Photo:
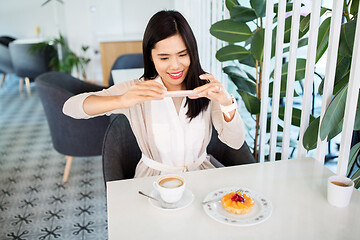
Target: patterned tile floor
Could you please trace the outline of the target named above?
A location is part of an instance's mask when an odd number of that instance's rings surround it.
[[[66,184],[62,184],[62,176],[65,164],[65,158],[53,149],[47,122],[33,82],[32,84],[32,95],[28,97],[25,92],[20,96],[18,89],[18,78],[14,76],[7,76],[5,83],[0,89],[0,239],[22,240],[83,239],[89,240],[94,239],[98,240],[107,239],[106,200],[104,184],[102,174],[101,157],[81,158],[75,158],[72,167],[69,180]]]

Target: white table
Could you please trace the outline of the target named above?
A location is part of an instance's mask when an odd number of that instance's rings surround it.
[[[327,178],[333,173],[312,158],[305,158],[239,166],[183,173],[189,189],[195,194],[194,202],[184,209],[176,211],[166,211],[153,207],[146,198],[138,194],[138,189],[150,194],[152,190],[152,183],[156,177],[151,177],[109,182],[107,186],[108,228],[109,240],[128,239],[207,239],[295,239],[307,240],[334,239],[358,239],[360,235],[360,192],[355,189],[349,206],[342,209],[331,206],[326,199]],[[272,202],[273,211],[270,218],[259,224],[247,227],[231,226],[220,223],[209,217],[205,212],[201,203],[207,194],[212,191],[221,188],[234,185],[248,188],[262,194]]]
[[[135,68],[131,69],[120,69],[112,70],[111,73],[113,78],[114,84],[115,84],[133,79],[137,79],[141,77],[143,75],[144,71],[144,69],[142,68]]]

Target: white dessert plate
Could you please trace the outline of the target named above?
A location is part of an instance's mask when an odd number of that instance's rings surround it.
[[[179,91],[167,91],[164,95],[164,97],[179,97],[194,96],[198,96],[198,95],[195,91],[191,90],[183,90]]]
[[[168,211],[180,210],[186,207],[192,203],[194,199],[194,194],[189,189],[185,189],[185,190],[181,199],[175,204],[174,208],[165,208],[161,206],[161,203],[155,200],[149,198],[149,200],[150,204],[157,208]],[[154,188],[150,195],[158,199],[160,198],[159,192],[156,190]]]
[[[236,187],[227,187],[215,190],[211,192],[205,197],[204,201],[209,201],[215,199],[220,199],[224,195],[235,191],[240,189],[240,192],[244,193],[249,196],[254,200],[255,204],[253,208],[249,213],[243,214],[233,214],[226,211],[221,204],[221,200],[202,205],[204,210],[210,217],[219,222],[235,226],[249,226],[261,223],[270,217],[272,212],[272,205],[270,201],[262,195],[252,190],[246,188]]]

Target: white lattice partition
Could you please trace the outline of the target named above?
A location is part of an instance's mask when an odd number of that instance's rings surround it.
[[[358,18],[353,54],[347,99],[343,128],[337,174],[342,175],[346,174],[356,110],[360,84],[359,78],[355,76],[360,76],[360,24]],[[298,153],[297,157],[305,157],[307,153],[302,144],[304,133],[309,125],[310,108],[312,96],[316,55],[320,17],[321,0],[313,0],[312,3],[307,52],[304,86],[304,91],[301,110],[302,108],[298,148]],[[291,36],[290,39],[290,50],[288,59],[289,63],[288,68],[284,123],[282,150],[281,159],[289,159],[289,147],[291,127],[294,87],[296,64],[301,2],[300,0],[294,0],[293,3]],[[278,116],[280,89],[281,69],[283,54],[283,43],[285,16],[285,0],[278,0],[277,30],[276,36],[274,77],[272,107],[271,112],[270,143],[269,158],[271,162],[275,160],[277,136]],[[341,22],[343,6],[343,1],[333,0],[328,49],[326,53],[327,57],[321,115],[320,120],[321,121],[332,98],[340,34]],[[264,152],[268,135],[266,135],[266,119],[269,112],[267,95],[269,80],[269,76],[267,66],[272,64],[267,54],[270,50],[271,46],[265,36],[264,51],[264,62],[262,80],[262,88],[260,138],[260,144],[259,161],[264,162]],[[327,149],[326,140],[322,141],[319,136],[316,152],[316,156],[317,160],[323,163],[326,149]],[[272,1],[267,1],[267,8],[273,9]],[[270,27],[272,23],[266,22],[266,30]]]

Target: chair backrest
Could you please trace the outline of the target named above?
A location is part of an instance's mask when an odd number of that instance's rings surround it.
[[[9,36],[0,36],[0,44],[2,44],[8,47],[10,43],[11,42],[17,39],[14,38]]]
[[[5,73],[13,73],[14,71],[11,59],[10,52],[8,45],[9,43],[4,42],[0,40],[0,72]]]
[[[128,120],[124,115],[120,114],[113,119],[106,132],[103,145],[103,173],[105,182],[124,179],[129,179],[134,177],[136,167],[142,155],[137,143],[136,139],[132,131]],[[217,131],[213,128],[211,140],[207,148],[207,153],[212,155],[221,163],[225,166],[230,166],[244,164],[255,163],[255,160],[246,142],[244,144],[240,149],[236,150],[229,147],[218,139]]]
[[[124,179],[130,179],[134,177],[135,173],[136,166],[140,159],[142,154],[139,148],[135,137],[133,133],[129,122],[125,115],[119,114],[113,119],[109,125],[104,137],[102,154],[103,172],[105,182]]]
[[[54,147],[59,153],[72,156],[97,156],[102,154],[102,144],[106,129],[109,124],[109,117],[105,116],[97,117],[88,120],[80,119],[74,119],[63,114],[62,109],[65,102],[70,97],[80,93],[86,92],[99,91],[103,89],[103,87],[98,86],[84,82],[69,75],[61,72],[51,72],[40,75],[35,81],[37,90],[41,100],[49,126]]]
[[[305,131],[309,125],[310,111],[314,78],[314,70],[316,59],[319,31],[321,0],[313,0],[309,24],[309,28],[304,87],[302,106],[300,130],[298,146],[298,157],[306,157],[306,151],[302,143]],[[359,75],[360,61],[360,18],[357,18],[357,24],[354,44],[353,45],[352,60],[345,111],[339,158],[338,170],[337,173],[341,175],[345,175],[348,161],[350,145],[358,99],[360,81],[354,78]],[[296,72],[297,58],[297,52],[299,40],[300,16],[301,1],[293,1],[293,5],[290,40],[289,60],[287,73],[284,124],[282,143],[282,154],[281,159],[289,159],[289,149],[293,108],[294,86]],[[326,65],[321,110],[319,121],[321,123],[332,98],[333,94],[333,89],[338,57],[339,42],[344,1],[333,0]],[[273,14],[274,4],[272,0],[266,1],[266,15],[264,47],[261,98],[259,160],[260,162],[264,161],[265,150],[267,146],[266,142],[269,137],[266,132],[267,117],[269,113],[268,106],[269,102],[268,98],[270,71],[272,67],[271,55],[272,39],[273,19]],[[279,0],[277,18],[277,29],[276,38],[273,94],[271,116],[270,151],[269,156],[271,162],[275,160],[278,120],[281,72],[283,55],[283,46],[286,4],[287,0]],[[326,138],[322,140],[319,133],[316,150],[316,157],[318,161],[324,163],[325,150],[327,146],[326,142]]]
[[[144,68],[143,55],[142,53],[136,53],[134,54],[125,54],[118,57],[115,61],[111,69],[111,70],[118,69],[125,69],[140,68]],[[110,73],[109,82],[109,86],[115,85],[114,84],[114,83],[112,75]]]
[[[49,45],[36,51],[37,50],[31,50],[31,47],[37,43],[25,43],[14,41],[9,44],[10,53],[15,73],[20,77],[27,77],[31,80],[33,80],[38,76],[43,73],[47,72],[51,70],[50,62],[51,58],[57,54],[57,53],[54,47]]]

